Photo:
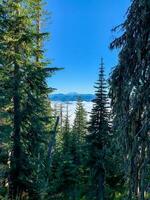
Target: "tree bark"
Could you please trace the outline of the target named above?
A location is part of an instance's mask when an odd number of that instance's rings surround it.
[[[19,71],[19,67],[17,63],[15,63],[14,66],[14,86],[13,90],[14,94],[13,97],[14,115],[13,123],[14,129],[13,127],[14,131],[12,138],[13,142],[13,148],[11,153],[10,164],[9,184],[9,199],[14,199],[16,198],[18,193],[19,193],[19,186],[18,179],[20,172],[20,168],[21,162],[20,157],[21,159],[21,155],[20,136],[20,121],[21,123],[20,116],[20,105],[19,86],[20,82]]]
[[[104,183],[105,177],[104,172],[101,172],[99,175],[98,182],[98,186],[96,200],[104,200]]]
[[[55,125],[53,130],[51,131],[49,144],[48,149],[48,158],[49,166],[51,164],[53,149],[54,148],[56,141],[56,136],[57,128],[59,121],[59,117],[57,117]]]

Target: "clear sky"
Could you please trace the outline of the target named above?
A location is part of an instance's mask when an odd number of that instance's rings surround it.
[[[61,67],[65,69],[58,72],[51,78],[48,81],[49,86],[57,88],[56,93],[66,93],[70,92],[89,93],[94,93],[93,85],[98,77],[97,73],[100,62],[100,58],[103,57],[104,58],[106,74],[108,77],[112,67],[117,63],[117,51],[113,51],[109,50],[109,46],[110,42],[114,39],[115,34],[111,32],[111,29],[117,25],[123,22],[125,18],[125,14],[130,4],[130,0],[47,0],[47,10],[52,13],[51,21],[48,25],[48,29],[51,33],[51,40],[46,43],[47,57],[52,60],[52,66]]]

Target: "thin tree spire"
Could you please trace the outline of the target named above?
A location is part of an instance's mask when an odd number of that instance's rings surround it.
[[[105,160],[106,148],[108,141],[109,124],[108,121],[107,101],[106,82],[104,76],[104,63],[102,58],[101,61],[99,71],[99,78],[97,82],[95,87],[96,89],[95,95],[96,95],[95,99],[93,101],[93,108],[91,114],[90,124],[89,129],[89,134],[87,138],[89,146],[89,160],[90,170],[93,175],[91,183],[92,186],[94,191],[94,195],[96,199],[97,200],[103,200],[105,195],[104,196],[105,186]]]

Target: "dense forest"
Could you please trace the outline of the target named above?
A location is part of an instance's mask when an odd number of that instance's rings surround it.
[[[105,66],[102,58],[97,74],[98,80],[95,85],[95,97],[93,101],[93,108],[90,115],[90,120],[87,120],[87,114],[81,98],[78,98],[76,107],[74,123],[70,124],[70,119],[68,111],[69,103],[65,108],[53,109],[49,97],[54,90],[47,85],[47,78],[52,76],[59,68],[52,67],[51,63],[45,55],[44,44],[50,34],[43,31],[41,26],[46,14],[45,7],[42,0],[1,0],[0,3],[0,199],[19,200],[150,200],[150,0],[132,0],[129,8],[126,14],[126,20],[120,25],[112,30],[115,32],[121,30],[122,34],[111,42],[110,49],[119,49],[118,63],[113,69],[107,82],[105,75]]]

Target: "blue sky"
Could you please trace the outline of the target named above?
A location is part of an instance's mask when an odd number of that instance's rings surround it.
[[[97,73],[100,62],[100,58],[103,57],[104,58],[106,74],[108,77],[112,67],[117,63],[117,50],[113,51],[109,50],[109,46],[110,42],[115,38],[115,34],[111,32],[111,29],[117,25],[123,22],[125,18],[125,14],[130,4],[130,0],[47,0],[47,4],[46,9],[50,12],[52,12],[52,16],[50,22],[46,25],[48,25],[48,29],[51,33],[51,40],[46,43],[46,47],[47,51],[46,54],[49,59],[52,60],[52,65],[58,67],[62,67],[65,69],[58,72],[51,78],[48,81],[49,86],[57,88],[57,91],[54,93],[66,93],[70,92],[89,93],[93,93],[94,89],[93,87],[94,83],[97,79],[98,75]]]

